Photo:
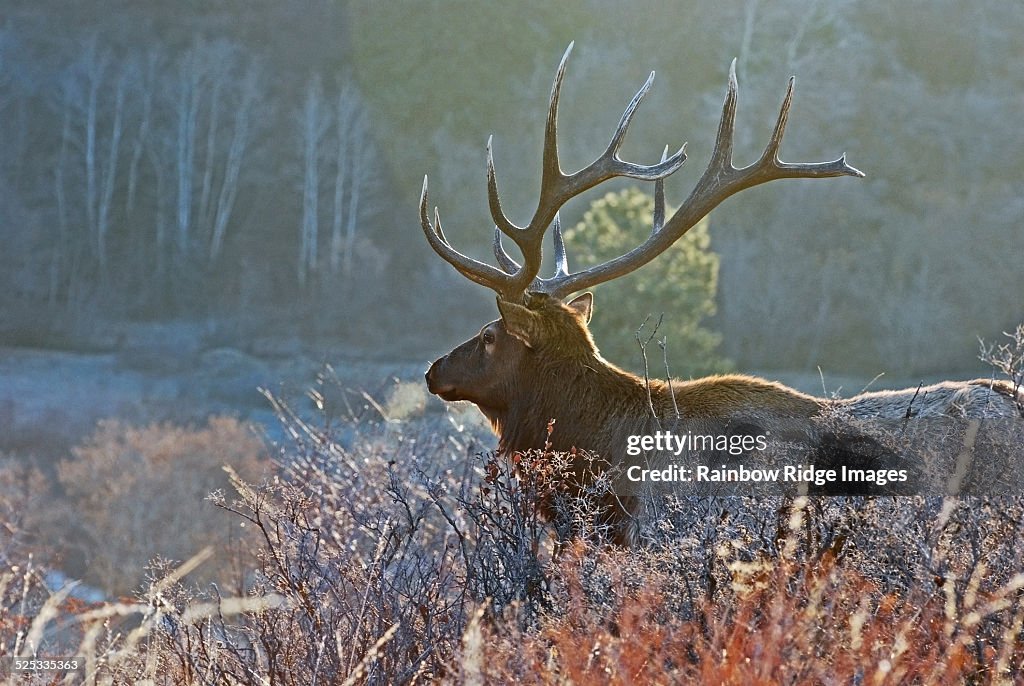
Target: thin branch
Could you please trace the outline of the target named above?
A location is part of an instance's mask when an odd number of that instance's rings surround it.
[[[654,338],[664,318],[664,312],[659,317],[650,334],[645,341],[641,339],[641,333],[649,320],[651,315],[646,318],[638,328],[635,333],[635,338],[640,348],[643,361],[645,389],[646,387],[648,405],[652,418],[659,422],[659,418],[654,408],[650,382],[648,360],[646,350],[647,346]]]

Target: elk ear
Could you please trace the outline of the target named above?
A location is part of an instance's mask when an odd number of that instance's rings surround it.
[[[581,316],[585,323],[589,324],[592,316],[594,298],[592,292],[586,292],[575,298],[566,305],[576,311],[579,316]]]
[[[529,347],[533,348],[535,343],[539,342],[541,331],[539,315],[528,308],[522,305],[504,300],[498,296],[497,305],[506,331],[520,340]]]

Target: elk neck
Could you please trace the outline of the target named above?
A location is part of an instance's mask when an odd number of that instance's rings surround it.
[[[560,361],[558,365],[544,364],[538,359],[536,364],[525,369],[508,395],[509,402],[503,412],[482,408],[499,438],[499,451],[504,453],[542,448],[547,440],[547,425],[552,420],[556,420],[551,437],[553,449],[560,450],[574,448],[606,452],[604,436],[615,427],[620,428],[624,421],[643,426],[650,420],[648,393],[644,380],[607,362],[595,350],[593,354]],[[651,393],[656,408],[661,410],[659,398],[666,383],[652,379]]]

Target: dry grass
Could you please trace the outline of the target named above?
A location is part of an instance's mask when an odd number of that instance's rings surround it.
[[[538,631],[524,632],[507,623],[491,623],[477,649],[490,683],[570,683],[847,684],[852,683],[903,684],[1016,683],[1024,658],[1020,629],[1024,608],[1019,604],[1024,575],[1018,574],[996,589],[989,588],[984,570],[967,579],[920,579],[898,593],[828,554],[815,562],[787,556],[750,563],[721,560],[732,576],[730,586],[712,595],[699,588],[693,602],[680,600],[681,581],[666,570],[672,564],[663,553],[599,549],[578,542],[560,564],[563,606],[544,618]],[[596,608],[589,578],[596,573],[605,573],[612,598]]]
[[[1024,684],[1024,496],[956,497],[669,498],[641,530],[642,545],[628,550],[603,543],[601,501],[608,482],[600,479],[578,493],[560,482],[560,468],[570,457],[541,451],[506,460],[480,453],[474,435],[444,421],[308,424],[283,404],[278,405],[291,442],[276,453],[276,474],[258,485],[228,469],[229,488],[214,498],[222,513],[249,534],[235,587],[195,581],[213,557],[209,548],[183,565],[157,564],[147,589],[118,603],[83,604],[66,591],[48,592],[18,519],[19,499],[29,497],[12,468],[0,469],[0,653],[88,657],[84,670],[70,676],[38,675],[16,683],[291,684],[369,684],[440,683]],[[117,483],[130,466],[105,455],[106,447],[132,445],[152,473],[182,440],[120,426],[98,434],[79,454]],[[156,514],[180,491],[149,489],[142,480],[125,484],[124,493],[151,500]]]

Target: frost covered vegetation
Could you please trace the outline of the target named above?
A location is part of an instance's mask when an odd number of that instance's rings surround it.
[[[1010,683],[1024,666],[1024,498],[695,498],[672,500],[635,550],[603,545],[596,503],[605,485],[600,479],[577,497],[563,496],[558,466],[567,456],[538,451],[508,462],[486,452],[458,415],[415,422],[370,421],[365,417],[309,423],[277,401],[289,439],[266,460],[265,477],[252,477],[251,444],[229,420],[218,420],[201,429],[104,427],[80,450],[74,481],[86,488],[85,457],[114,480],[129,469],[112,457],[117,448],[156,464],[184,446],[237,450],[211,503],[238,533],[234,548],[211,541],[193,559],[155,562],[144,587],[114,602],[85,603],[68,588],[52,593],[43,584],[45,561],[22,531],[19,519],[31,492],[13,468],[0,470],[0,650],[5,654],[80,655],[88,659],[83,671],[63,682],[185,684],[446,683]],[[125,490],[161,512],[203,478],[197,475],[178,489],[173,478],[145,488],[125,473]],[[180,462],[177,477],[219,466],[216,455]],[[540,510],[553,505],[560,515],[546,525]],[[411,404],[396,391],[389,406]]]
[[[40,373],[0,400],[0,436],[16,454],[0,455],[0,655],[83,656],[78,674],[24,676],[18,683],[294,684],[499,683],[1015,683],[1024,669],[1024,498],[671,498],[631,550],[606,545],[599,509],[604,480],[566,496],[558,467],[569,457],[542,450],[506,461],[484,451],[492,445],[456,414],[424,416],[423,386],[398,385],[381,400],[313,390],[319,420],[276,399],[283,439],[269,448],[236,419],[213,416],[192,427],[150,422],[249,406],[259,380],[325,339],[349,353],[422,354],[477,327],[494,304],[430,264],[414,220],[415,196],[427,171],[453,210],[446,217],[453,241],[484,251],[483,143],[493,131],[508,208],[516,216],[536,186],[536,150],[552,61],[571,39],[579,39],[580,76],[563,111],[569,167],[606,131],[613,102],[650,68],[671,79],[649,103],[650,123],[626,143],[641,158],[689,138],[696,169],[709,153],[727,65],[736,56],[744,96],[738,158],[762,137],[789,74],[799,74],[795,128],[784,155],[818,157],[820,140],[841,140],[869,180],[822,193],[797,182],[723,206],[652,283],[689,282],[689,312],[675,295],[609,291],[607,347],[662,306],[678,317],[670,345],[691,355],[675,372],[736,367],[929,374],[963,362],[964,344],[1020,315],[1008,278],[1019,273],[1021,138],[1018,133],[1024,5],[1007,1],[902,5],[883,1],[682,3],[674,16],[660,3],[510,3],[480,12],[474,2],[304,4],[289,0],[174,5],[143,1],[105,13],[83,4],[12,0],[0,24],[0,345],[106,352],[97,383],[73,398],[61,378],[58,402],[116,415],[115,403],[100,390],[118,369],[140,373],[118,396],[133,406],[171,385],[167,413],[135,407],[146,421],[109,420],[69,452],[55,446],[73,414],[47,411]],[[566,213],[579,263],[600,257],[603,240],[630,244],[616,217],[648,214],[645,197],[628,190]],[[983,360],[1021,387],[1024,328],[982,351]],[[12,439],[13,425],[28,415],[49,441]],[[82,585],[66,587],[56,570],[81,571]],[[686,197],[683,183],[668,189],[671,202]],[[191,414],[194,396],[217,401]]]

